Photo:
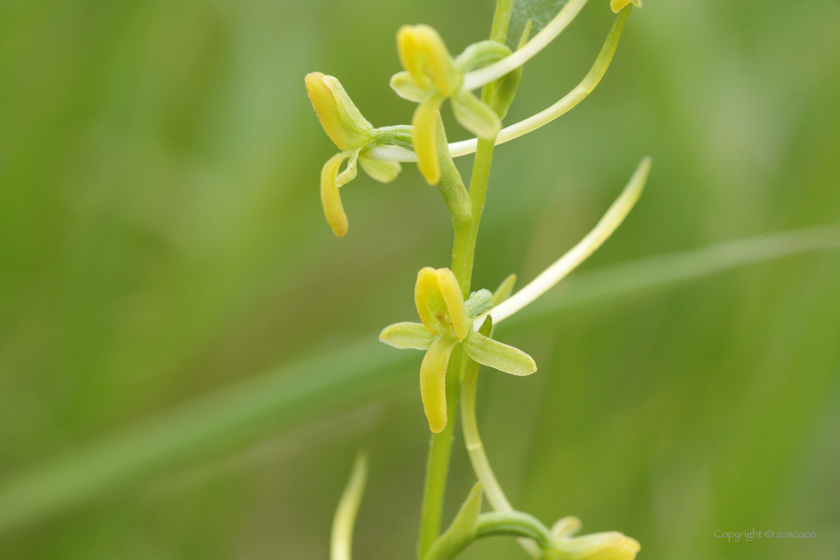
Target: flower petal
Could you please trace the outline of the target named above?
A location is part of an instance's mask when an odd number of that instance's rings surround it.
[[[415,110],[412,121],[413,129],[413,144],[418,160],[418,167],[421,173],[430,185],[438,184],[440,178],[440,170],[437,149],[436,133],[435,129],[439,116],[438,112],[445,97],[438,94],[434,94],[425,99]]]
[[[610,6],[614,13],[618,13],[622,9],[628,5],[632,3],[635,7],[642,7],[642,3],[641,0],[611,0]]]
[[[467,317],[463,296],[454,273],[448,268],[437,269],[438,287],[445,302],[447,314],[452,325],[459,340],[463,341],[467,336],[471,330],[470,322]]]
[[[551,531],[552,536],[556,538],[566,538],[571,537],[579,531],[580,531],[582,525],[579,519],[574,516],[568,516],[560,519],[552,526]]]
[[[387,183],[393,181],[401,171],[401,166],[398,162],[378,160],[362,156],[359,160],[362,169],[373,179],[383,183]]]
[[[339,174],[335,180],[336,186],[341,187],[354,179],[357,174],[357,163],[360,149],[353,151],[348,162],[347,166],[344,171]]]
[[[633,560],[641,547],[637,541],[618,532],[606,532],[587,535],[579,537],[554,539],[550,548],[546,550],[546,558],[554,560]]]
[[[490,106],[468,91],[460,91],[452,100],[452,107],[456,118],[461,125],[481,138],[487,140],[493,140],[498,134],[501,129],[501,121],[498,115]]]
[[[463,342],[464,350],[470,358],[479,363],[503,372],[519,376],[524,376],[535,372],[537,368],[533,358],[522,351],[489,338],[472,330]]]
[[[435,339],[435,335],[429,333],[423,324],[419,323],[405,322],[401,322],[389,326],[384,329],[379,336],[379,340],[393,347],[401,349],[410,349],[427,350]]]
[[[352,150],[361,147],[371,139],[374,127],[361,114],[336,78],[316,72],[306,75],[305,80],[308,94],[311,102],[325,131],[334,143],[342,150]]]
[[[458,341],[455,337],[444,336],[436,337],[426,354],[421,365],[420,378],[421,397],[430,429],[434,433],[440,433],[447,425],[447,411],[445,377],[446,371],[451,353]]]
[[[423,324],[429,332],[434,335],[441,335],[441,325],[440,321],[436,316],[440,309],[445,308],[445,301],[442,296],[439,289],[437,271],[430,267],[425,267],[419,271],[415,287],[415,302],[418,313]]]
[[[328,222],[336,236],[342,237],[348,232],[348,222],[347,217],[340,199],[339,189],[335,182],[341,162],[349,156],[345,151],[334,156],[326,162],[322,169],[321,176],[321,199],[325,214]]]
[[[496,62],[511,54],[511,49],[504,44],[493,40],[485,40],[473,44],[469,46],[459,55],[454,60],[462,72],[468,72]]]
[[[398,51],[401,63],[421,89],[429,90],[435,89],[445,96],[451,96],[460,86],[462,79],[462,73],[455,67],[454,62],[439,34],[431,27],[424,25],[411,26],[407,25],[400,28],[397,35]]]
[[[404,71],[393,75],[390,81],[390,86],[401,98],[418,103],[422,101],[428,96],[428,92],[420,87],[411,76],[409,72]]]

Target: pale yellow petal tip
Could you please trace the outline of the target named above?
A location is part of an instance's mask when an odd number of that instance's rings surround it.
[[[462,75],[455,67],[454,62],[440,35],[432,28],[426,25],[405,25],[398,30],[397,37],[398,54],[402,65],[411,76],[419,87],[425,90],[436,89],[441,93],[447,96],[452,95],[460,86]]]
[[[420,370],[420,390],[425,414],[432,432],[439,433],[447,426],[446,379],[446,371],[451,353],[458,340],[447,336],[438,336],[430,346],[423,360]]]
[[[322,168],[321,181],[321,199],[327,221],[336,236],[341,237],[345,236],[348,232],[349,226],[348,220],[342,204],[338,187],[336,184],[336,179],[340,165],[347,156],[343,153],[339,153],[331,158]]]
[[[423,324],[431,335],[439,335],[438,323],[429,310],[428,301],[437,289],[437,273],[435,269],[430,267],[425,267],[418,272],[415,288],[415,303],[418,314]]]
[[[439,110],[444,98],[439,95],[432,95],[416,107],[412,120],[413,132],[412,142],[418,159],[418,169],[430,185],[436,185],[440,179],[440,168],[436,133],[435,129],[437,122]]]
[[[552,536],[556,538],[568,538],[579,532],[582,527],[581,521],[576,516],[567,516],[557,521],[551,529]]]
[[[433,186],[440,182],[440,169],[437,161],[430,158],[419,159],[420,155],[418,153],[418,167],[421,174],[427,183],[428,184]]]
[[[449,268],[442,268],[437,270],[437,277],[438,287],[446,303],[449,319],[456,334],[459,340],[463,341],[467,336],[471,330],[471,326],[466,314],[463,296],[454,273]]]
[[[581,560],[634,560],[641,547],[638,541],[619,532],[607,532],[556,540],[553,547],[563,552],[566,556]]]
[[[628,5],[631,4],[637,7],[642,7],[642,0],[611,0],[610,5],[611,8],[614,13],[618,13],[620,11]]]
[[[442,432],[445,428],[447,423],[447,419],[445,413],[441,416],[439,415],[431,414],[431,415],[427,413],[427,418],[429,425],[430,431],[433,433],[438,433]]]

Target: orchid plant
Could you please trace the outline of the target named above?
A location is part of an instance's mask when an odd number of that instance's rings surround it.
[[[415,288],[415,304],[421,322],[402,322],[387,326],[379,340],[396,348],[425,350],[420,369],[420,393],[431,436],[417,550],[418,560],[446,560],[454,558],[477,539],[497,535],[515,536],[531,557],[552,560],[634,560],[640,543],[616,531],[576,537],[582,523],[575,517],[563,517],[550,529],[537,519],[512,507],[493,473],[479,436],[475,415],[477,377],[480,364],[519,377],[537,372],[536,362],[523,351],[493,339],[492,327],[536,300],[588,257],[613,233],[638,200],[650,171],[651,159],[643,158],[625,189],[587,236],[526,286],[513,295],[516,276],[511,274],[494,292],[484,289],[471,291],[474,250],[495,146],[519,137],[546,124],[573,108],[595,88],[610,65],[632,6],[641,6],[640,0],[611,0],[610,7],[618,15],[594,64],[579,85],[552,106],[514,125],[501,126],[518,87],[524,64],[558,36],[578,14],[588,0],[569,0],[551,22],[532,38],[528,23],[515,51],[505,45],[513,0],[497,0],[490,40],[475,43],[453,58],[439,34],[426,25],[404,26],[397,33],[397,50],[404,70],[394,75],[389,84],[400,97],[417,103],[411,124],[376,128],[364,118],[336,77],[311,72],[305,80],[310,99],[324,130],[340,151],[322,166],[321,197],[327,221],[337,236],[347,235],[349,224],[340,199],[340,189],[356,177],[358,165],[376,181],[395,181],[404,162],[415,162],[427,183],[437,186],[452,217],[454,238],[451,268],[425,268],[419,271]],[[455,406],[460,403],[465,444],[478,481],[446,530],[440,533],[442,511],[455,421]],[[352,531],[366,477],[366,458],[359,455],[333,521],[331,560],[351,560]],[[439,110],[448,98],[457,121],[478,138],[449,144]],[[469,188],[465,186],[452,158],[476,153]],[[481,513],[482,497],[486,496],[493,511]],[[480,98],[471,92],[482,87]]]

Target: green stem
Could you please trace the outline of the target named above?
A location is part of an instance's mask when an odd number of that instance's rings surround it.
[[[482,484],[486,495],[493,509],[497,511],[510,511],[514,510],[500,486],[495,476],[487,458],[478,429],[476,419],[476,400],[478,373],[480,365],[476,362],[470,359],[464,370],[461,391],[461,403],[462,425],[466,448],[472,465],[478,479]]]
[[[453,352],[446,374],[448,408],[451,412],[445,429],[441,433],[431,435],[421,513],[421,521],[418,545],[418,558],[422,559],[439,535],[451,451],[463,360],[460,345]],[[478,226],[483,208],[492,157],[493,142],[479,142],[470,189],[471,216],[467,220],[452,218],[455,231],[453,245],[452,270],[465,297],[469,294]],[[512,9],[512,0],[497,0],[491,31],[491,39],[504,42]],[[481,96],[489,96],[491,90],[485,86]],[[490,144],[489,152],[482,144]],[[473,191],[473,184],[477,185],[475,195]]]
[[[439,536],[446,485],[457,413],[457,406],[448,405],[448,417],[447,424],[443,431],[431,434],[421,513],[421,522],[418,546],[418,558],[422,560]],[[460,388],[460,372],[463,354],[459,344],[452,352],[446,374],[446,403],[458,403]]]
[[[427,555],[423,560],[451,560],[455,558],[476,540],[483,538],[498,536],[513,536],[521,541],[525,540],[535,547],[542,556],[542,551],[552,546],[553,537],[550,530],[536,518],[526,513],[514,511],[508,512],[495,512],[480,514],[474,509],[475,518],[465,519],[465,509],[476,505],[480,507],[480,503],[470,503],[468,499],[450,527],[436,542]],[[459,521],[464,522],[459,527]],[[469,522],[469,529],[465,524]]]
[[[548,547],[551,543],[552,537],[549,529],[533,516],[521,512],[512,511],[508,512],[496,512],[481,514],[476,525],[476,539],[492,536],[503,535],[509,535],[532,540],[539,550]]]
[[[486,140],[478,139],[476,152],[469,189],[472,216],[469,224],[460,231],[456,228],[453,252],[453,271],[458,279],[465,297],[468,296],[471,283],[472,267],[479,226],[483,212],[496,140]],[[512,6],[512,0],[497,0],[491,35],[491,40],[505,43]],[[491,104],[496,81],[483,86],[481,99],[486,103]],[[463,273],[458,274],[456,267]]]
[[[497,0],[491,30],[490,39],[501,43],[505,42],[512,11],[513,0]]]
[[[474,471],[478,479],[482,484],[485,493],[493,509],[501,513],[514,512],[513,508],[503,491],[493,471],[485,452],[476,421],[476,405],[477,383],[480,364],[468,358],[465,365],[461,388],[461,401],[462,425],[466,449]],[[519,544],[534,558],[540,558],[542,554],[541,548],[531,541],[520,537]],[[478,331],[486,336],[490,336],[489,322]]]

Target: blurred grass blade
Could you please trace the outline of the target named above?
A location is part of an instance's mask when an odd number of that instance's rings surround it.
[[[299,360],[135,424],[37,467],[0,482],[0,534],[84,504],[114,491],[135,485],[163,472],[226,451],[237,449],[291,424],[398,387],[413,388],[417,378],[392,374],[395,367],[418,363],[418,354],[397,351],[379,343],[374,332],[360,341]],[[657,286],[696,279],[733,268],[804,253],[840,247],[840,225],[830,225],[728,242],[705,248],[643,259],[576,276],[558,289],[556,294],[521,312],[508,321],[508,327],[525,327],[571,307],[601,301]]]
[[[241,448],[303,419],[327,413],[349,402],[365,400],[405,382],[406,378],[389,375],[397,365],[420,361],[417,354],[394,350],[378,342],[374,334],[358,342],[299,360],[193,401],[167,412],[163,412],[58,457],[44,465],[0,481],[0,534],[75,507],[195,461]]]
[[[662,285],[693,280],[738,267],[769,261],[804,253],[836,248],[840,247],[840,223],[724,242],[703,248],[645,258],[595,271],[583,273],[571,278],[557,289],[554,295],[544,297],[540,303],[523,310],[506,323],[508,327],[524,326],[555,315],[568,308],[593,303]]]
[[[331,560],[351,560],[352,538],[355,521],[364,491],[368,471],[367,458],[364,452],[358,452],[349,480],[340,500],[334,518],[331,537]]]

